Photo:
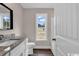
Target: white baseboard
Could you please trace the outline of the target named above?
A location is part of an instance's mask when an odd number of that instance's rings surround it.
[[[34,49],[51,49],[50,46],[35,46]]]

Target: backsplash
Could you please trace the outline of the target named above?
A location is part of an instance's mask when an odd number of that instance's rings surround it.
[[[15,34],[13,33],[12,34],[4,34],[3,36],[5,37],[3,39],[8,40],[8,39],[14,39],[15,38]],[[1,35],[2,35],[2,34]]]

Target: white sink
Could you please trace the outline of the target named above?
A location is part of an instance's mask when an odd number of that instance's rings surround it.
[[[1,43],[0,42],[0,46],[8,46],[15,43],[17,40],[7,40],[9,41],[5,41]]]

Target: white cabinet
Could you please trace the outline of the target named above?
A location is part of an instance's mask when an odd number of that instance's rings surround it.
[[[25,49],[26,45],[26,41],[25,40],[16,47],[12,50],[10,52],[10,56],[22,56],[26,53],[25,52],[26,47]]]

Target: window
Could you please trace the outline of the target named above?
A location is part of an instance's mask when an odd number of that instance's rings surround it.
[[[36,14],[36,40],[47,40],[47,14]]]

